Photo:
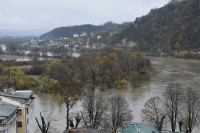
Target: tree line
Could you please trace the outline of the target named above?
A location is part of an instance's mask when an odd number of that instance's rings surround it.
[[[6,86],[10,87],[12,86],[16,89],[22,89],[25,87],[16,87],[18,84],[27,86],[27,89],[32,89],[32,87],[38,86],[36,91],[48,92],[50,85],[50,81],[53,80],[60,82],[65,81],[80,81],[80,83],[83,88],[88,88],[93,90],[98,87],[101,90],[116,88],[118,89],[127,88],[128,82],[132,82],[135,87],[139,85],[141,81],[147,80],[150,78],[151,64],[149,59],[145,57],[139,52],[130,52],[122,48],[106,48],[100,51],[92,51],[88,53],[83,53],[79,58],[71,57],[67,55],[63,55],[61,59],[57,59],[50,61],[34,61],[23,63],[4,61],[6,62],[1,62],[0,69],[1,74],[0,78],[5,79],[1,81],[2,86]],[[20,69],[20,67],[14,67],[13,64],[20,65],[32,65],[28,67]],[[37,82],[30,78],[34,75],[39,76],[39,80]]]
[[[63,93],[61,96],[58,101],[62,100],[65,104],[67,108],[66,123],[66,129],[75,128],[83,127],[95,129],[103,129],[112,130],[113,133],[115,133],[121,130],[125,127],[125,124],[132,121],[133,117],[129,108],[129,105],[125,99],[121,96],[120,95],[116,96],[112,96],[106,99],[102,96],[100,92],[96,90],[94,91],[89,90],[85,91],[79,91],[77,94],[73,93],[75,94],[69,93],[72,95],[67,94],[68,99],[65,98]],[[40,114],[42,122],[39,122],[37,118],[35,118],[39,128],[42,132],[42,133],[46,133],[51,129],[50,125],[52,121],[49,119],[45,120],[45,118]],[[76,103],[76,102],[81,96],[82,98],[82,106],[83,110],[78,112],[75,112],[71,111],[71,110]],[[62,91],[60,90],[56,90],[60,92]]]
[[[15,66],[13,66],[9,68],[4,68],[4,67],[1,63],[0,76],[0,91],[4,91],[2,90],[6,88],[10,88],[12,87],[16,90],[25,90],[33,88],[37,86],[37,85],[33,78],[29,75],[28,75],[23,71]]]
[[[193,129],[199,125],[200,115],[200,106],[199,108],[200,101],[200,97],[198,91],[192,88],[188,88],[184,89],[180,83],[169,83],[167,87],[165,92],[164,92],[162,97],[153,97],[147,100],[145,104],[141,114],[143,121],[156,127],[158,131],[160,131],[168,126],[171,128],[172,132],[178,131],[177,130],[177,126],[179,126],[179,132],[184,131],[187,133],[192,133]]]
[[[134,23],[128,28],[119,34],[114,37],[112,42],[113,44],[120,43],[124,38],[127,41],[131,41],[136,42],[139,50],[147,52],[156,53],[171,53],[175,51],[179,52],[186,51],[199,48],[200,24],[199,25],[200,18],[199,13],[200,15],[200,4],[199,0],[187,0],[175,1],[173,0],[163,7],[159,8],[153,9],[146,15],[136,19]]]
[[[135,87],[142,81],[146,80],[150,78],[151,65],[149,59],[145,57],[139,52],[135,52],[131,53],[119,48],[116,49],[107,49],[107,51],[103,50],[98,52],[84,53],[78,58],[74,58],[67,56],[63,57],[62,60],[55,60],[48,64],[41,78],[41,82],[43,85],[41,89],[48,90],[48,86],[51,79],[57,80],[58,82],[65,81],[69,81],[71,82],[76,80],[81,82],[82,87],[93,89],[98,88],[102,90],[114,88],[122,89],[120,88],[126,88],[128,82],[132,82]]]

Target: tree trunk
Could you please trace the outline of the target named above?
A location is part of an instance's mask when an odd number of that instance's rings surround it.
[[[178,121],[179,125],[179,127],[180,133],[182,131],[182,127],[183,123],[182,121]]]
[[[163,122],[166,117],[167,116],[163,116],[161,119],[160,123],[159,124],[158,131],[161,131],[162,129]]]
[[[66,105],[67,109],[67,113],[66,118],[67,125],[66,129],[69,129],[69,105]]]
[[[116,129],[115,130],[114,128],[113,133],[116,133]]]

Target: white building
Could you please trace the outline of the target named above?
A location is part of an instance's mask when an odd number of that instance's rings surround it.
[[[102,37],[103,36],[99,35],[98,34],[97,39],[101,39]]]
[[[79,37],[79,35],[77,34],[73,34],[74,39],[75,38]]]
[[[80,36],[82,37],[83,36],[87,36],[87,32],[82,32]]]

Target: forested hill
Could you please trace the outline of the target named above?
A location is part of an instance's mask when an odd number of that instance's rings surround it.
[[[106,29],[111,30],[115,28],[118,24],[112,23],[113,22],[108,22],[102,25],[97,25],[99,26],[88,24],[76,26],[62,27],[61,27],[53,29],[53,30],[42,35],[41,36],[40,38],[43,39],[47,40],[54,39],[61,37],[72,37],[74,33],[75,34],[79,34],[79,35],[83,32],[91,33],[94,32]]]
[[[186,50],[198,48],[200,47],[200,0],[173,0],[163,7],[158,9],[154,9],[150,11],[148,15],[136,19],[134,23],[128,28],[116,36],[113,40],[113,44],[116,44],[120,42],[125,38],[128,42],[132,41],[137,43],[141,51],[149,51],[153,52],[155,51],[164,52],[168,52],[176,50]]]

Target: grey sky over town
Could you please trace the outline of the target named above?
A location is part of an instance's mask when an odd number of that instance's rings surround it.
[[[102,24],[108,21],[112,21],[117,23],[121,23],[125,21],[134,21],[136,17],[139,17],[146,14],[153,8],[158,8],[163,6],[169,2],[169,0],[0,0],[0,30],[4,31],[5,30],[39,30],[48,31],[54,28],[63,26],[67,26],[85,24]]]

